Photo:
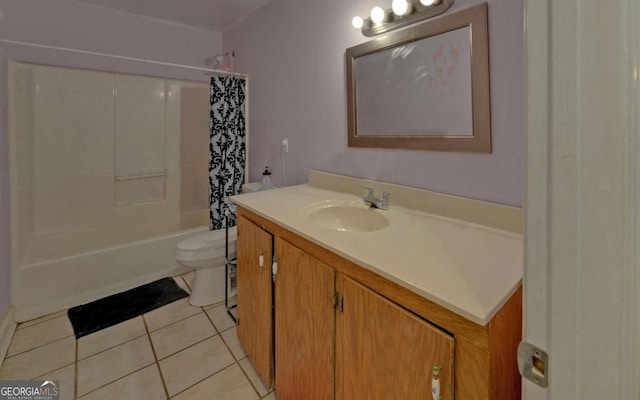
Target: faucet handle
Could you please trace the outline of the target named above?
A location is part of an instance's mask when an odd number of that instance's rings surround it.
[[[367,190],[367,193],[365,194],[365,198],[372,198],[374,195],[374,189],[371,187],[365,187],[363,188]]]
[[[388,207],[389,203],[389,201],[390,193],[386,192],[383,192],[381,200],[381,203],[384,208]]]

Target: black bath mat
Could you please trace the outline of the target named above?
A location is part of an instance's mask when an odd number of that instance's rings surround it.
[[[165,278],[121,293],[120,293],[69,309],[68,316],[72,325],[77,339],[103,329],[136,317],[177,300],[187,297],[188,293],[178,286],[172,278]]]

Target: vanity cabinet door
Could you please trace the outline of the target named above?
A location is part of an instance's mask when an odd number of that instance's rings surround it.
[[[272,313],[272,272],[271,274],[273,236],[242,216],[238,218],[237,257],[237,311],[238,321],[237,332],[238,338],[244,350],[252,362],[259,376],[267,386],[271,386],[273,379],[273,336]]]
[[[275,243],[275,253],[278,258],[278,274],[275,280],[275,349],[276,353],[275,382],[276,393],[279,400],[328,400],[333,398],[333,375],[335,320],[333,300],[335,292],[335,270],[324,263],[276,236]]]
[[[441,396],[442,400],[449,400],[453,399],[454,340],[451,336],[342,274],[338,274],[336,280],[337,291],[342,297],[341,305],[336,312],[336,400],[381,399],[420,400],[431,399],[432,373],[434,363],[441,366],[440,374]]]

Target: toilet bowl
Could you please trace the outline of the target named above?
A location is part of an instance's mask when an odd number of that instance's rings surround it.
[[[180,265],[195,269],[195,274],[188,303],[194,306],[206,306],[224,300],[225,288],[225,229],[209,231],[193,235],[179,242],[176,251],[176,260]],[[236,227],[228,228],[229,238],[229,259],[234,259],[236,252],[236,242],[237,234]]]

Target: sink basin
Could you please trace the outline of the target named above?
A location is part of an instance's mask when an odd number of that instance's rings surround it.
[[[314,210],[309,213],[309,219],[314,223],[329,229],[338,231],[355,232],[370,232],[382,229],[389,225],[389,220],[382,213],[382,211],[364,206],[342,205],[329,205]]]

